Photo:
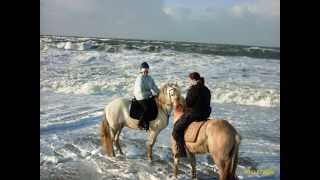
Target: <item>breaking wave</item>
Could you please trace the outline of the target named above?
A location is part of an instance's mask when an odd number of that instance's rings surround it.
[[[212,101],[215,103],[233,103],[241,105],[249,105],[265,107],[272,107],[280,105],[280,94],[278,90],[261,88],[261,89],[246,87],[218,87],[212,90]],[[87,95],[102,94],[115,94],[119,93],[124,94],[130,94],[133,87],[130,83],[132,82],[121,81],[117,81],[112,83],[108,82],[98,81],[94,81],[76,84],[69,85],[73,83],[61,81],[57,81],[55,82],[51,82],[47,87],[43,86],[42,89],[45,90],[51,90],[59,93],[82,94]]]
[[[138,50],[144,52],[159,52],[163,50],[170,50],[182,52],[187,52],[205,54],[225,56],[244,56],[256,58],[276,59],[280,59],[280,48],[262,47],[235,45],[209,44],[205,43],[183,42],[142,40],[116,39],[108,39],[86,38],[77,38],[69,37],[67,38],[59,37],[41,36],[40,39],[41,49],[45,46],[49,46],[61,49],[82,51],[85,50],[93,50],[111,52],[120,52],[123,50]]]

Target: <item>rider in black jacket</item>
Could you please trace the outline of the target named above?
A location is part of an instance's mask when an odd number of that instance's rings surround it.
[[[189,74],[189,81],[191,81],[191,86],[187,93],[186,102],[186,107],[187,111],[174,125],[173,132],[173,136],[176,141],[178,150],[178,154],[182,157],[186,157],[186,152],[184,146],[185,145],[184,138],[184,132],[185,130],[192,122],[197,121],[206,121],[210,115],[211,111],[210,103],[211,101],[211,95],[210,91],[204,84],[204,79],[196,72],[192,72],[194,73]]]

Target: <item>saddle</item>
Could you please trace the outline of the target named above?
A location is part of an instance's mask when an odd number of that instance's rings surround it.
[[[156,102],[154,98],[154,97],[150,98],[146,102],[148,106],[149,107],[147,112],[146,113],[146,119],[149,121],[147,122],[155,120],[158,114],[158,107]],[[131,105],[129,109],[130,113],[130,117],[136,120],[139,120],[142,115],[143,111],[143,109],[139,103],[134,97],[131,101]]]
[[[200,121],[198,122],[192,122],[186,129],[184,133],[184,136],[185,142],[196,142],[199,132],[201,128],[205,123],[207,121]]]

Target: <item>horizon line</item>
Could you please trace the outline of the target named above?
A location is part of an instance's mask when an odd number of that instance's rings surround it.
[[[280,49],[280,45],[278,46],[271,46],[253,45],[239,44],[221,43],[213,43],[205,42],[187,41],[169,40],[150,39],[137,39],[129,38],[111,37],[107,37],[95,36],[97,37],[92,36],[88,36],[72,35],[67,35],[49,34],[40,34],[40,36],[53,36],[68,37],[85,38],[101,38],[112,39],[129,40],[139,40],[156,41],[163,41],[172,42],[189,43],[195,43],[204,44],[221,45],[230,45],[247,46],[253,46],[265,48],[276,48]]]

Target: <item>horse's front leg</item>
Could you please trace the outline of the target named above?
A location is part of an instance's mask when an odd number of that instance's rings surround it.
[[[158,135],[160,131],[155,130],[155,131],[150,129],[148,134],[147,149],[147,156],[150,161],[152,160],[152,149]]]
[[[189,159],[189,163],[190,161],[192,172],[191,170],[192,174],[192,178],[196,178],[196,162],[195,155],[191,153],[188,153]]]
[[[179,157],[176,155],[174,155],[173,170],[173,174],[176,179],[177,177],[178,171]]]

